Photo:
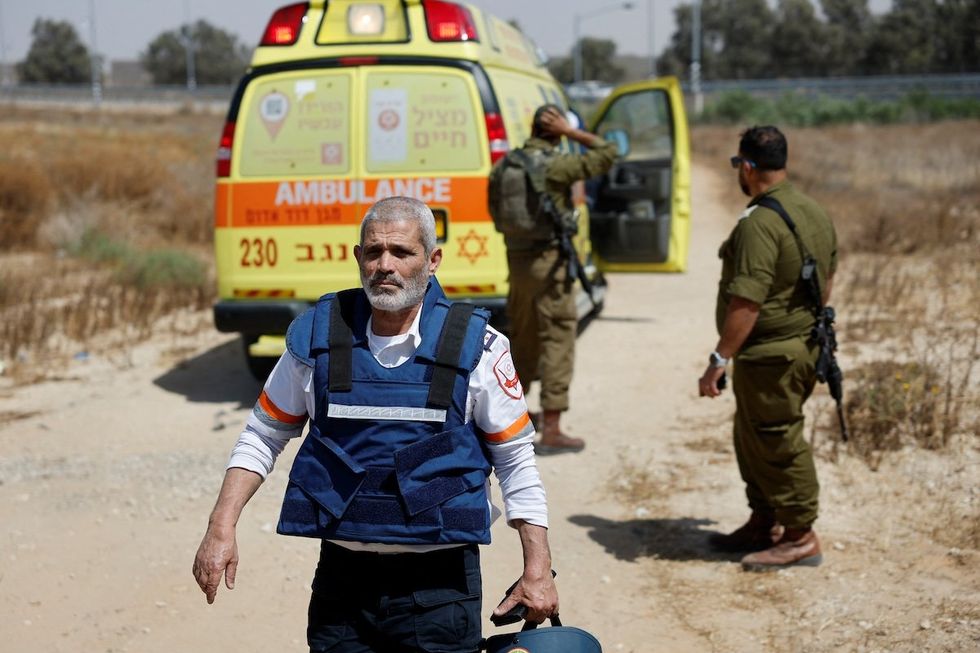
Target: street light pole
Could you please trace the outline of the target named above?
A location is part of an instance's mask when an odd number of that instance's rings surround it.
[[[703,109],[703,97],[701,89],[701,4],[700,0],[694,0],[693,6],[692,23],[692,43],[691,66],[690,72],[691,76],[691,88],[694,100],[694,111],[695,115],[700,115]]]
[[[581,19],[591,17],[610,12],[620,10],[630,10],[634,7],[633,2],[624,2],[603,7],[591,12],[573,15],[573,31],[574,35],[573,52],[573,81],[576,82],[582,81],[583,68],[582,55],[582,46],[580,34],[580,23]]]
[[[648,4],[647,8],[648,14],[648,44],[650,59],[650,77],[654,79],[657,75],[657,69],[655,43],[655,34],[654,29],[655,25],[654,14],[654,0],[648,0]]]

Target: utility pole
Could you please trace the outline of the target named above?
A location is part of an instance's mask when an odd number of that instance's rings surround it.
[[[197,85],[196,79],[195,58],[195,47],[190,16],[189,0],[184,0],[184,12],[186,32],[184,34],[184,42],[186,58],[186,84],[189,91],[195,90]]]
[[[700,0],[694,0],[692,11],[692,36],[691,67],[690,71],[691,79],[691,86],[694,102],[694,111],[695,115],[701,115],[703,108],[703,97],[701,87],[701,4]]]
[[[6,87],[10,85],[10,79],[6,55],[6,47],[4,35],[4,23],[2,15],[2,3],[0,3],[0,86]]]
[[[92,95],[93,101],[96,105],[100,105],[102,100],[101,67],[101,59],[97,52],[96,23],[95,0],[89,0],[89,7],[90,54],[91,79]]]

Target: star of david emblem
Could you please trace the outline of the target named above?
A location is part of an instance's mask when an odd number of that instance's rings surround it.
[[[471,264],[475,264],[479,258],[490,256],[486,246],[488,238],[487,236],[480,236],[473,228],[465,235],[457,238],[460,247],[457,255],[469,260]]]

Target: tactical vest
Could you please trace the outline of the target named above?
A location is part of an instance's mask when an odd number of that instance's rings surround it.
[[[488,209],[497,231],[503,234],[508,243],[516,241],[545,242],[555,239],[554,203],[547,194],[546,183],[547,168],[558,154],[556,149],[518,148],[507,153],[503,159],[496,164],[491,172],[488,183]]]
[[[277,530],[281,534],[363,542],[403,544],[490,543],[490,519],[486,483],[490,470],[488,455],[473,423],[465,423],[469,376],[481,358],[488,313],[469,304],[448,302],[434,277],[424,297],[420,321],[421,343],[412,359],[390,370],[379,364],[368,347],[366,328],[371,311],[367,297],[361,289],[326,295],[289,327],[286,346],[293,357],[314,369],[315,417],[292,465]]]

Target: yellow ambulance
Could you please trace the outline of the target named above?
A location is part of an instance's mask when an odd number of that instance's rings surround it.
[[[353,253],[361,217],[375,200],[394,195],[413,196],[432,207],[444,256],[438,277],[449,297],[488,307],[497,318],[502,316],[508,289],[506,251],[487,211],[487,178],[492,164],[528,138],[533,111],[544,102],[569,107],[561,85],[548,73],[542,53],[525,35],[507,23],[472,6],[441,0],[318,0],[285,6],[274,12],[232,100],[218,149],[215,206],[215,244],[219,299],[213,310],[218,330],[242,334],[250,371],[262,378],[284,349],[283,335],[290,321],[325,293],[360,285]],[[574,193],[583,221],[575,242],[588,274],[595,279],[599,307],[604,289],[601,271],[681,271],[685,268],[689,225],[689,160],[686,121],[678,80],[669,78],[618,88],[600,108],[591,129],[617,136],[623,158],[607,176]],[[583,315],[595,309],[584,294],[579,304]]]

